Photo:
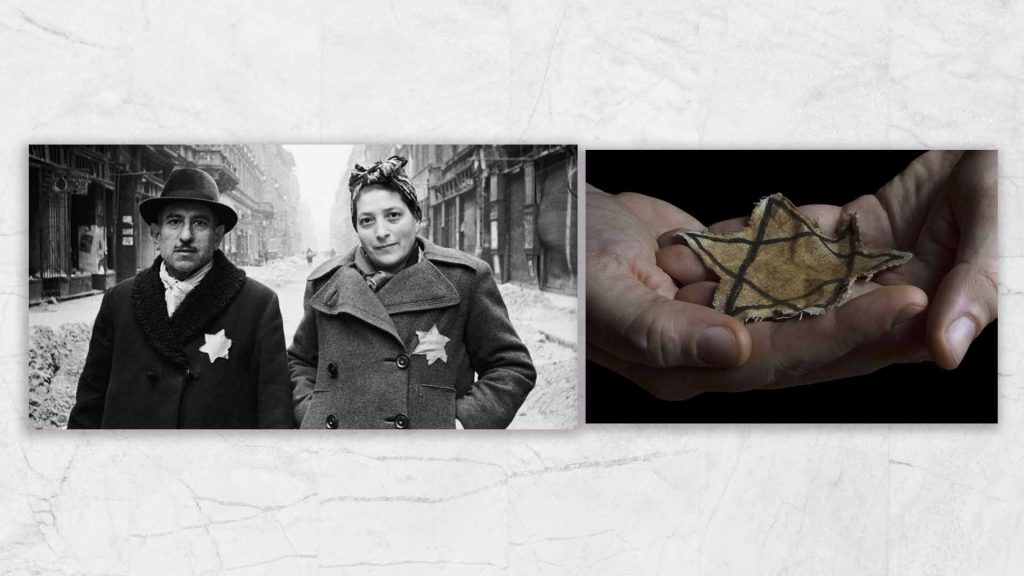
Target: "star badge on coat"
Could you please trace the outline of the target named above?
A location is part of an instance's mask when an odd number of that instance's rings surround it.
[[[208,354],[211,364],[220,358],[228,359],[232,340],[227,338],[225,334],[225,330],[221,329],[220,331],[214,334],[205,334],[205,344],[198,349]]]
[[[913,254],[894,250],[866,249],[861,242],[856,213],[840,227],[837,238],[826,235],[815,222],[806,216],[780,193],[763,199],[756,205],[746,228],[736,233],[720,235],[703,232],[677,232],[708,268],[721,278],[712,300],[714,308],[744,321],[771,318],[789,318],[805,313],[815,316],[841,304],[848,298],[852,284],[859,278],[869,279],[877,272],[906,263]]]
[[[416,331],[418,339],[418,343],[413,353],[414,355],[419,354],[425,356],[428,366],[432,364],[439,359],[447,364],[447,355],[444,348],[450,339],[439,332],[435,323],[429,331]]]

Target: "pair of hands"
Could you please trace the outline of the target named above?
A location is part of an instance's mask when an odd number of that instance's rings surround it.
[[[869,282],[857,282],[849,302],[820,316],[788,321],[744,324],[710,308],[716,279],[687,246],[672,242],[673,231],[705,229],[701,223],[675,206],[643,195],[626,193],[615,196],[587,187],[587,357],[627,377],[660,399],[683,400],[708,391],[737,391],[795,386],[870,373],[889,364],[933,360],[946,370],[958,366],[971,343],[997,315],[997,172],[995,151],[962,152],[934,151],[922,155],[874,195],[865,195],[844,206],[808,205],[800,209],[817,220],[824,232],[832,235],[851,213],[857,212],[862,240],[867,247],[892,248],[912,252],[915,257],[905,265],[878,274]],[[710,225],[711,233],[728,233],[744,228],[746,217]]]

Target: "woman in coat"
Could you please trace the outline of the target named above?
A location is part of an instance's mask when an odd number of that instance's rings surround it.
[[[346,255],[330,259],[312,272],[308,279],[304,299],[304,315],[288,352],[296,419],[303,428],[455,428],[506,428],[534,385],[536,376],[529,354],[512,325],[488,264],[457,250],[440,247],[415,234],[422,215],[416,194],[404,171],[405,158],[394,156],[367,169],[357,165],[350,179],[352,220],[361,244]]]

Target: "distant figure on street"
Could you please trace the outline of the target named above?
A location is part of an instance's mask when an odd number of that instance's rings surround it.
[[[516,333],[491,270],[485,262],[460,251],[437,246],[415,234],[422,216],[416,192],[403,169],[407,159],[395,155],[366,169],[356,165],[349,182],[352,220],[361,244],[347,254],[324,262],[307,277],[303,316],[288,352],[296,416],[302,428],[507,428],[536,382],[536,372],[528,351]]]
[[[314,252],[311,248],[307,248],[305,254],[307,261],[307,265],[311,266],[315,253]]]
[[[234,227],[239,217],[231,207],[220,202],[218,186],[211,176],[200,170],[182,167],[171,174],[159,198],[145,199],[138,208],[160,252],[150,268],[117,285],[104,296],[93,329],[87,358],[78,383],[76,400],[67,428],[294,428],[294,423],[282,320],[276,294],[232,264],[219,249],[224,235]]]

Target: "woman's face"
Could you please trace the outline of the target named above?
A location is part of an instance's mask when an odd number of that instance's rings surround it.
[[[385,188],[371,186],[361,190],[356,202],[356,230],[365,253],[377,269],[390,272],[397,272],[403,267],[415,245],[416,229],[418,223],[398,193]]]

